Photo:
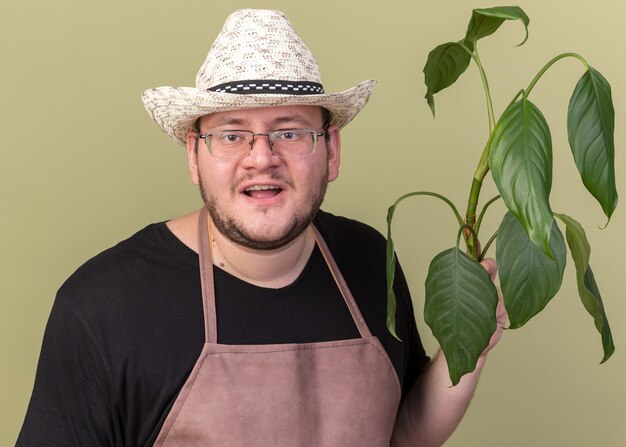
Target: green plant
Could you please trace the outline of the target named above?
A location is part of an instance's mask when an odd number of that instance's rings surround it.
[[[430,52],[424,69],[427,103],[435,115],[434,95],[453,84],[473,60],[478,68],[485,94],[489,123],[489,135],[473,178],[464,220],[452,202],[442,195],[427,191],[412,192],[399,198],[388,210],[387,267],[388,299],[387,326],[395,336],[395,298],[392,287],[395,267],[395,254],[391,231],[392,218],[399,203],[408,197],[426,195],[440,198],[452,208],[459,225],[455,246],[442,252],[432,260],[427,277],[424,316],[446,357],[452,382],[455,386],[463,374],[473,371],[479,356],[483,352],[496,328],[495,312],[498,299],[495,286],[479,262],[497,237],[496,256],[502,293],[511,328],[519,328],[541,311],[560,288],[566,261],[566,244],[554,217],[566,226],[566,239],[575,265],[579,296],[601,335],[605,361],[613,354],[614,346],[602,300],[589,263],[590,249],[583,227],[571,217],[553,212],[549,200],[552,178],[552,147],[549,127],[542,113],[529,99],[532,90],[545,71],[562,58],[573,57],[582,62],[586,70],[576,86],[570,100],[567,119],[568,137],[574,160],[587,190],[597,199],[609,221],[617,203],[614,166],[614,113],[609,82],[579,54],[563,53],[550,60],[531,81],[527,88],[517,93],[496,123],[487,77],[476,46],[479,40],[492,34],[507,20],[520,20],[524,26],[526,36],[520,45],[527,41],[529,18],[520,7],[511,6],[473,10],[464,40],[441,44]],[[479,234],[485,211],[501,196],[508,210],[498,230],[481,249]],[[489,171],[500,194],[485,203],[477,219],[476,214],[483,181]],[[466,254],[458,248],[462,236],[466,245]]]

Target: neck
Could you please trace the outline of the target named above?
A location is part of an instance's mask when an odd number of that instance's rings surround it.
[[[245,281],[258,286],[270,288],[278,288],[286,286],[294,282],[303,270],[315,245],[314,237],[309,231],[305,231],[287,245],[274,250],[258,250],[247,248],[232,242],[218,231],[211,222],[211,241],[213,263],[234,276]]]
[[[305,231],[287,245],[275,250],[255,250],[235,244],[218,231],[211,222],[211,244],[213,263],[230,274],[244,281],[258,286],[270,288],[280,288],[293,283],[301,273],[309,259],[315,244],[314,237],[310,231]],[[189,215],[174,219],[167,223],[169,229],[185,244],[197,252],[199,246],[197,238],[197,220],[200,212],[196,212]]]

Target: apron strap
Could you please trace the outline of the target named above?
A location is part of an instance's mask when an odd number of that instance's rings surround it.
[[[204,320],[205,343],[217,343],[216,309],[215,305],[213,265],[211,249],[210,230],[206,207],[202,207],[198,221],[198,241],[200,269],[201,287],[203,304]]]
[[[213,265],[211,248],[210,225],[207,215],[207,209],[203,206],[198,221],[198,243],[200,266],[201,285],[204,315],[205,337],[205,343],[217,343],[217,323],[215,299]],[[337,285],[348,308],[361,337],[366,338],[372,335],[350,291],[348,286],[339,269],[325,241],[315,226],[311,224],[309,228]]]
[[[310,229],[337,285],[343,297],[360,334],[364,338],[371,337],[372,335],[355,301],[353,296],[330,251],[319,231],[312,223]]]

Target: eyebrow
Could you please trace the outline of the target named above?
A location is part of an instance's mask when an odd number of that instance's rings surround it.
[[[309,120],[302,116],[297,114],[291,114],[289,115],[276,117],[272,121],[275,125],[287,123],[296,123],[300,125],[306,125],[308,126],[313,124]]]
[[[292,123],[303,126],[312,126],[313,124],[309,120],[302,116],[294,113],[275,117],[267,123],[272,127],[287,123]],[[211,127],[232,126],[243,126],[247,124],[246,120],[235,116],[230,117],[226,116],[217,120]]]
[[[219,126],[234,125],[241,125],[245,122],[242,119],[234,117],[224,117],[226,118],[221,118],[216,121],[211,127]]]

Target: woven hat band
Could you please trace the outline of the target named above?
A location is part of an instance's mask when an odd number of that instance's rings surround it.
[[[276,94],[309,95],[324,94],[324,89],[321,83],[306,81],[265,80],[264,80],[251,80],[247,81],[236,81],[221,84],[207,89],[209,91],[221,93],[244,94]]]

